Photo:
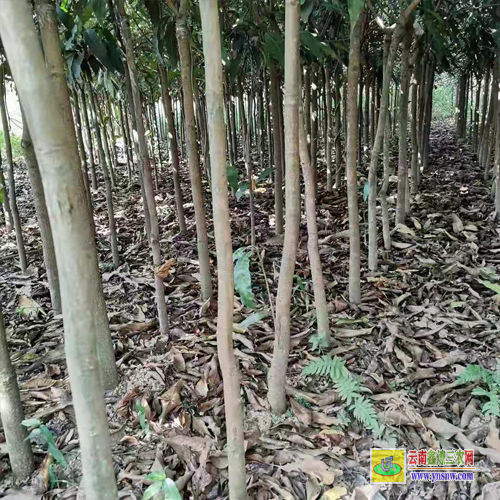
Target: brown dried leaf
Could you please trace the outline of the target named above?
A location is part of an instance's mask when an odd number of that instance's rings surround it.
[[[140,392],[139,387],[134,387],[129,391],[117,402],[116,407],[116,411],[120,416],[125,417],[129,414],[129,406],[132,401],[139,396]]]
[[[314,477],[322,482],[326,485],[330,485],[334,483],[335,479],[342,475],[342,471],[335,469],[330,469],[324,461],[312,459],[305,459],[307,460],[298,461],[284,465],[282,469],[288,472],[298,471]]]
[[[163,264],[154,270],[155,275],[160,278],[164,279],[169,276],[171,269],[174,264],[176,260],[175,258],[172,258],[168,260]]]
[[[185,383],[180,379],[163,394],[158,398],[161,400],[162,408],[162,413],[159,420],[162,424],[165,418],[173,411],[181,405],[181,397],[180,392]]]
[[[309,427],[312,422],[312,411],[299,404],[294,398],[289,398],[291,408],[293,412],[296,417],[304,426]]]
[[[430,416],[432,417],[423,418],[423,422],[425,426],[438,434],[446,439],[450,439],[458,433],[462,432],[462,429],[452,424],[446,420],[439,418],[434,415]]]

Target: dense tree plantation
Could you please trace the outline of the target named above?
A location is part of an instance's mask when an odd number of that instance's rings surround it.
[[[0,0],[0,499],[302,499],[307,500],[500,499],[500,258],[500,4],[487,0]],[[396,484],[370,484],[371,449],[474,449],[474,480]]]

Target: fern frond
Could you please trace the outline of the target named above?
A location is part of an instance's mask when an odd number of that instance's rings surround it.
[[[367,399],[361,396],[354,399],[354,403],[349,408],[353,413],[354,417],[360,422],[370,429],[377,431],[379,430],[379,425],[376,411],[372,403]]]
[[[483,413],[487,416],[489,416],[493,415],[497,417],[500,417],[500,403],[498,394],[492,393],[489,394],[490,399],[491,400],[484,404],[482,409]]]
[[[302,372],[302,376],[312,375],[319,376],[329,374],[333,364],[333,359],[329,356],[322,356],[324,357],[314,359],[303,368]]]
[[[346,401],[347,404],[351,404],[352,400],[360,397],[359,391],[360,389],[360,384],[358,380],[351,376],[339,380],[335,385],[335,387],[343,401]]]
[[[458,377],[458,381],[462,383],[474,382],[484,377],[484,369],[479,365],[475,365],[470,364],[466,368],[462,374]]]

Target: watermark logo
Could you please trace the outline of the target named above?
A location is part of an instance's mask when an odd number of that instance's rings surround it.
[[[371,483],[383,484],[406,483],[406,458],[404,449],[371,449]]]
[[[466,449],[447,450],[436,449],[409,450],[407,453],[405,449],[371,449],[371,482],[377,484],[384,484],[405,483],[409,474],[411,481],[433,482],[440,481],[474,481],[474,451]]]

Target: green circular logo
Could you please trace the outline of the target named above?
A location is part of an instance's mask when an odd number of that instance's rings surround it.
[[[392,468],[388,471],[384,471],[382,468],[382,464],[378,464],[374,466],[374,472],[379,475],[384,476],[394,476],[400,473],[402,470],[401,466],[397,464],[393,463]]]

